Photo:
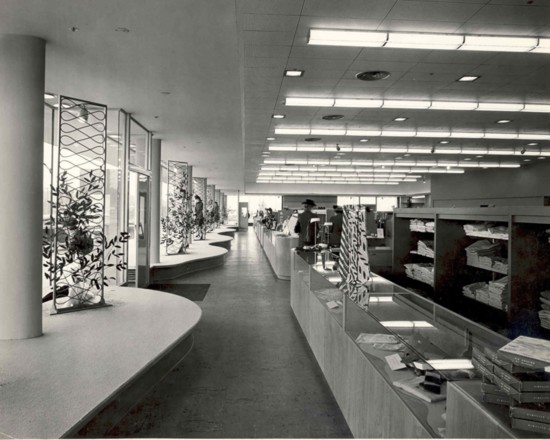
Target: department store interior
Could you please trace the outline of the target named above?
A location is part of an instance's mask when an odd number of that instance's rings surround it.
[[[0,206],[0,279],[0,438],[123,437],[188,438],[550,438],[550,9],[550,0],[78,0],[0,0]]]

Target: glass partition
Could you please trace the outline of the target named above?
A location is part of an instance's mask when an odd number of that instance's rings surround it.
[[[130,164],[145,170],[150,170],[149,155],[149,151],[150,133],[140,124],[135,119],[131,118],[130,119],[129,160]]]

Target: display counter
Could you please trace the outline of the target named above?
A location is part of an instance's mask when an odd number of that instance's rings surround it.
[[[279,279],[290,280],[291,274],[290,256],[291,250],[298,245],[298,238],[289,236],[279,232],[267,229],[264,225],[257,223],[256,222],[255,227],[256,234],[274,272]]]
[[[393,370],[386,358],[398,352],[412,365],[422,369],[429,361],[436,367],[436,360],[453,361],[457,359],[469,362],[472,347],[486,347],[495,349],[508,342],[507,338],[497,334],[375,274],[369,283],[368,306],[360,306],[343,294],[336,286],[340,279],[337,273],[323,268],[311,252],[292,251],[291,306],[349,426],[355,437],[402,438],[472,437],[481,438],[537,437],[537,434],[512,429],[502,416],[503,408],[480,401],[481,387],[478,373],[470,366],[437,367],[431,370],[442,378],[441,394],[423,393],[426,400],[401,389],[401,383],[420,377],[418,369],[408,368]],[[403,346],[397,350],[386,345],[357,342],[360,334],[393,337]],[[478,423],[463,423],[475,413]]]

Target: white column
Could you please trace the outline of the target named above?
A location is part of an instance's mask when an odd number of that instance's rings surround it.
[[[0,340],[33,338],[42,335],[42,285],[43,273],[41,252],[42,236],[42,223],[44,112],[45,70],[45,41],[36,37],[12,35],[0,35],[0,206],[2,210],[0,217],[0,281],[2,285],[0,292]]]
[[[151,264],[160,263],[160,218],[161,196],[161,176],[162,172],[161,165],[161,139],[153,139],[151,155],[151,169],[152,173],[151,188],[151,231],[150,250]]]

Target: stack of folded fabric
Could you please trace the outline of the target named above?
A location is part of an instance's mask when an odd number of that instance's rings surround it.
[[[508,231],[508,227],[504,225],[498,226],[492,224],[482,223],[477,224],[465,224],[463,227],[465,231],[466,235],[499,239],[507,240],[509,236]]]
[[[508,277],[505,277],[488,283],[484,282],[478,282],[463,286],[463,295],[470,298],[501,310],[507,311],[508,309],[509,298],[508,293]]]
[[[500,253],[501,247],[500,243],[492,243],[488,240],[485,239],[477,241],[465,249],[467,257],[467,264],[469,265],[491,269],[493,263],[491,257],[497,256]]]
[[[417,263],[413,264],[405,264],[406,271],[406,275],[411,278],[423,282],[432,286],[434,285],[434,265],[431,263]]]
[[[426,228],[426,232],[435,232],[435,222],[431,221],[425,223]]]
[[[419,232],[427,232],[426,225],[426,224],[423,220],[417,219],[411,219],[410,222],[410,231]]]
[[[418,254],[428,257],[434,258],[434,241],[432,240],[419,240],[417,244],[417,250]]]

